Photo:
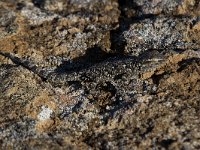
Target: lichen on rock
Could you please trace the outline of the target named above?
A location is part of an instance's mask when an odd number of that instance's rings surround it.
[[[200,149],[200,114],[199,110],[200,102],[200,31],[199,12],[200,4],[198,0],[105,0],[14,0],[0,0],[0,7],[0,142],[0,149]]]

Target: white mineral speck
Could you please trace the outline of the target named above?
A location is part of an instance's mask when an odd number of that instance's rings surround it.
[[[38,116],[38,118],[41,122],[42,121],[49,119],[51,115],[53,112],[50,108],[43,106],[42,105],[42,110]]]

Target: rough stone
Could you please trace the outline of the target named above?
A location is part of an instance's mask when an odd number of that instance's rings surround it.
[[[200,47],[200,41],[195,37],[199,37],[200,32],[199,27],[200,21],[199,23],[199,18],[195,17],[189,18],[191,17],[164,17],[160,16],[162,17],[152,17],[140,20],[136,22],[130,23],[129,28],[126,30],[119,33],[115,40],[116,45],[120,47],[124,47],[124,53],[128,54],[129,55],[137,56],[143,52],[147,50],[163,50],[167,49],[171,50],[182,49],[182,50],[187,49],[199,49]]]
[[[199,2],[195,0],[138,0],[119,0],[27,0],[0,0],[0,7],[0,142],[0,149],[200,149],[200,114],[199,110],[200,104],[200,43]]]
[[[131,0],[133,1],[125,0],[119,0],[119,3],[120,1],[122,7],[122,11],[125,16],[129,18],[132,17],[142,16],[155,15],[168,15],[177,16],[181,15],[190,16],[199,16],[200,14],[200,10],[199,12],[200,5],[198,0],[170,0],[172,1],[166,0],[150,0],[152,1],[146,0]]]

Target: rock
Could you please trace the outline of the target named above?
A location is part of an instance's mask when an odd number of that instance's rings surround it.
[[[182,17],[183,18],[179,17],[178,18],[174,17],[170,18],[171,17],[154,17],[152,18],[148,18],[143,20],[139,20],[136,22],[129,25],[130,26],[126,31],[122,31],[119,35],[120,36],[115,39],[116,44],[120,47],[125,47],[124,51],[125,53],[130,55],[137,56],[143,52],[147,50],[159,50],[168,49],[172,50],[181,49],[200,49],[199,45],[200,41],[193,36],[198,36],[200,32],[199,27],[200,22],[198,18]]]
[[[126,17],[130,18],[131,17],[143,16],[154,15],[172,15],[176,16],[180,15],[191,16],[199,16],[200,14],[200,10],[199,12],[200,5],[198,0],[170,0],[172,1],[166,0],[151,0],[153,1],[145,0],[139,0],[141,1],[135,0],[130,1],[128,0],[119,0],[120,3],[122,8],[122,11]]]
[[[25,1],[19,0],[1,0],[0,5],[0,138],[0,149],[150,149],[200,149],[200,131],[199,124],[200,76],[199,5],[198,1],[192,0],[165,0],[139,1],[105,0],[101,1],[95,0],[29,0]]]
[[[41,69],[43,68],[50,69],[54,69],[65,61],[72,61],[77,58],[83,56],[89,48],[100,47],[102,51],[106,52],[110,51],[110,43],[109,38],[110,30],[115,29],[119,15],[118,4],[114,1],[110,1],[101,2],[85,1],[84,5],[80,5],[80,2],[76,1],[65,1],[61,2],[53,1],[45,1],[43,9],[37,1],[29,2],[30,1],[15,3],[11,2],[7,4],[15,5],[13,11],[6,10],[2,7],[0,11],[2,13],[1,17],[2,35],[0,42],[1,51],[17,57],[34,65]],[[61,14],[55,10],[53,5],[58,6],[62,5],[62,10],[60,11],[66,14]],[[10,25],[5,28],[6,23]],[[82,9],[89,11],[90,12],[83,11]],[[11,34],[13,36],[4,36]],[[21,8],[17,9],[20,4]],[[94,14],[90,13],[94,10]],[[12,21],[13,25],[9,23]],[[5,4],[2,2],[3,7]]]

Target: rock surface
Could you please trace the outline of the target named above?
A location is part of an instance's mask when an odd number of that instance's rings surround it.
[[[0,131],[0,149],[200,149],[200,51],[200,2],[196,0],[131,0],[33,0],[0,0],[0,7]]]

